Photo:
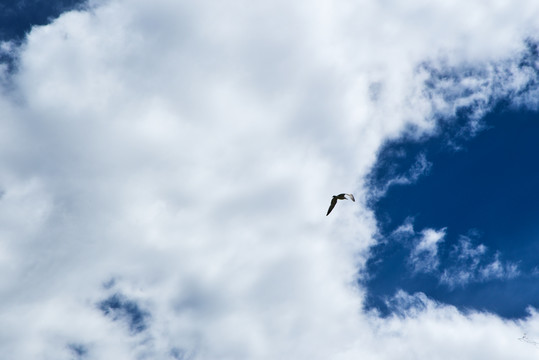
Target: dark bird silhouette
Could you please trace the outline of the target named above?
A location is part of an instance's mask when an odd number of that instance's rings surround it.
[[[350,194],[342,193],[338,195],[334,195],[331,201],[331,203],[326,215],[326,216],[330,214],[330,213],[333,209],[337,203],[337,200],[342,200],[349,199],[355,202],[355,199],[353,195],[354,194]]]

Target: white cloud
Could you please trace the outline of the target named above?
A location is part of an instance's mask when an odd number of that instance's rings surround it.
[[[390,187],[396,185],[408,185],[416,183],[422,175],[426,175],[431,171],[432,163],[428,161],[424,153],[420,153],[408,169],[403,173],[394,173],[397,171],[391,171],[387,179],[378,186],[371,184],[371,191],[369,195],[373,200],[385,196]]]
[[[499,259],[499,253],[496,253],[495,259],[491,263],[480,269],[480,275],[481,279],[490,279],[494,278],[501,279],[514,278],[520,274],[517,264],[511,263],[503,264]]]
[[[412,217],[407,217],[409,218],[406,218],[402,225],[401,225],[391,233],[391,237],[393,237],[397,239],[407,238],[411,237],[415,235],[414,224],[413,226],[414,220]]]
[[[447,228],[436,229],[426,228],[419,232],[414,229],[413,218],[407,218],[404,223],[395,229],[385,241],[400,241],[409,251],[407,262],[413,274],[429,274],[438,278],[440,283],[451,288],[468,285],[470,283],[512,279],[522,274],[517,263],[501,260],[501,254],[497,251],[493,256],[488,252],[488,248],[483,244],[474,245],[472,236],[460,236],[459,241],[441,262],[439,251],[439,246],[445,239]],[[477,236],[472,229],[470,235]]]
[[[454,248],[450,257],[454,264],[446,268],[441,275],[440,282],[447,285],[451,288],[466,285],[471,282],[482,282],[497,279],[511,279],[521,274],[517,264],[509,261],[501,261],[499,252],[496,253],[493,258],[487,254],[488,249],[485,245],[481,244],[474,246],[470,238],[462,235],[460,241]]]
[[[361,312],[364,289],[355,285],[376,228],[372,214],[362,204],[367,191],[359,182],[373,163],[380,144],[414,123],[420,132],[433,131],[435,115],[452,113],[456,106],[520,89],[535,75],[514,67],[525,48],[522,40],[538,32],[539,6],[533,1],[484,3],[476,0],[440,4],[419,2],[290,2],[206,1],[201,2],[120,0],[92,2],[88,10],[66,13],[49,25],[34,28],[19,50],[20,65],[1,95],[0,183],[3,193],[0,203],[0,271],[0,347],[16,359],[69,359],[79,348],[87,359],[143,359],[192,358],[255,359],[456,358],[522,359],[532,357],[529,347],[514,348],[521,327],[531,327],[537,317],[533,314],[521,324],[486,314],[463,315],[451,307],[430,304],[415,317],[383,319]],[[324,217],[331,194],[343,191],[355,192],[359,201],[336,216]],[[467,76],[443,85],[421,65],[427,63],[434,69],[472,69]],[[130,304],[146,315],[147,327],[139,332],[130,331]],[[120,300],[111,317],[98,305],[116,294]],[[514,70],[493,83],[493,72],[478,71],[489,66]]]
[[[420,293],[411,295],[404,292],[396,294],[398,304],[402,307],[402,311],[388,319],[377,320],[384,323],[375,334],[378,339],[375,357],[383,359],[398,359],[437,358],[443,359],[458,358],[471,359],[484,357],[501,359],[505,356],[518,359],[525,359],[532,358],[537,355],[537,349],[517,339],[522,336],[522,327],[531,324],[537,324],[537,314],[532,312],[525,324],[506,321],[490,314],[472,312],[465,316],[455,308],[429,300],[424,294]],[[531,338],[537,334],[535,325],[527,335]],[[512,349],[514,353],[510,354],[508,349]]]
[[[439,243],[443,241],[446,234],[446,229],[443,228],[439,230],[429,229],[425,229],[421,232],[421,236],[418,240],[411,252],[409,261],[415,272],[431,272],[437,269],[439,264],[438,249]]]

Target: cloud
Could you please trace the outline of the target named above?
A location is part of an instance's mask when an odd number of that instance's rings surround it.
[[[522,274],[517,263],[501,260],[502,255],[499,251],[492,255],[484,244],[474,245],[474,238],[479,235],[472,229],[468,236],[461,235],[456,243],[449,252],[439,247],[446,240],[447,228],[436,229],[425,228],[420,231],[414,230],[414,218],[408,218],[383,241],[396,241],[402,244],[406,250],[407,256],[406,262],[409,267],[412,276],[419,274],[426,274],[436,277],[440,284],[447,286],[451,289],[458,287],[463,287],[471,283],[512,279]]]
[[[70,344],[69,343],[68,348],[72,353],[74,357],[74,359],[84,359],[87,354],[88,354],[88,350],[84,345],[78,344]]]
[[[508,322],[490,314],[472,312],[465,316],[454,307],[441,304],[429,299],[422,293],[410,294],[399,292],[394,303],[401,308],[401,312],[394,313],[376,333],[379,340],[378,354],[384,354],[379,357],[385,359],[403,358],[408,359],[433,357],[446,358],[471,358],[486,356],[496,358],[504,358],[497,352],[506,352],[509,347],[514,351],[514,357],[518,359],[533,358],[537,353],[537,349],[517,339],[522,336],[522,323]],[[534,324],[537,320],[536,313],[531,313],[527,323]]]
[[[419,153],[416,157],[414,161],[406,170],[400,171],[389,164],[385,163],[383,158],[377,165],[378,168],[385,167],[386,174],[383,175],[381,179],[376,179],[374,174],[370,175],[368,180],[370,189],[371,189],[369,196],[371,200],[375,200],[385,196],[390,187],[396,185],[408,185],[416,183],[420,177],[426,175],[431,171],[432,163],[428,161],[426,155],[423,153]],[[400,155],[405,157],[405,154]]]
[[[446,229],[444,228],[437,231],[433,229],[426,229],[422,230],[421,235],[417,243],[411,252],[409,262],[412,266],[415,272],[426,272],[426,273],[434,271],[439,265],[438,249],[439,243],[443,241],[446,234]]]
[[[509,279],[514,278],[520,275],[520,271],[517,264],[512,262],[504,262],[500,260],[500,253],[497,251],[493,258],[487,254],[488,249],[485,245],[481,244],[474,246],[471,238],[462,235],[457,245],[455,245],[451,255],[453,265],[447,267],[443,272],[440,279],[441,283],[453,288],[457,286],[464,286],[471,282],[482,282],[497,279]]]
[[[437,229],[425,228],[420,231],[414,230],[414,218],[408,217],[400,226],[395,229],[385,241],[399,241],[406,249],[409,254],[406,261],[414,274],[421,273],[431,273],[436,274],[440,263],[440,258],[438,253],[440,244],[445,241],[446,232],[446,228]]]
[[[391,237],[400,240],[404,239],[409,238],[415,235],[414,224],[413,226],[414,220],[412,217],[407,217],[401,226],[397,227],[391,234]]]
[[[529,94],[531,89],[537,89],[536,79],[539,67],[535,60],[530,61],[526,59],[534,58],[537,51],[535,42],[531,40],[525,43],[518,58],[509,59],[499,62],[492,62],[479,66],[472,64],[454,66],[451,60],[444,60],[431,64],[427,62],[421,66],[420,72],[424,73],[425,81],[426,96],[432,100],[434,112],[447,117],[455,116],[459,110],[466,110],[467,116],[473,119],[468,129],[472,134],[480,130],[480,119],[499,101],[509,96],[511,101],[516,104],[522,105],[526,102],[528,106],[535,107],[535,102],[521,98],[521,94]]]
[[[363,201],[369,191],[360,181],[376,160],[376,152],[386,139],[394,138],[412,124],[419,134],[433,131],[438,113],[452,114],[454,101],[493,96],[490,86],[505,85],[499,91],[509,96],[515,88],[525,90],[518,98],[532,107],[535,73],[518,70],[519,85],[505,86],[512,77],[474,87],[468,84],[492,75],[473,72],[492,63],[505,69],[528,53],[524,39],[537,32],[539,8],[533,1],[488,4],[472,1],[447,4],[362,2],[342,4],[328,1],[255,3],[239,0],[198,2],[120,0],[89,2],[89,9],[67,12],[47,26],[34,27],[16,53],[18,69],[1,95],[0,173],[1,273],[0,347],[14,358],[156,359],[177,358],[282,359],[419,358],[530,358],[531,350],[514,346],[522,326],[537,320],[534,314],[522,323],[506,322],[490,314],[461,315],[456,309],[431,302],[414,316],[385,319],[363,312],[364,289],[356,285],[376,233],[376,222]],[[469,77],[429,91],[425,61],[433,68],[472,69]],[[331,218],[324,217],[331,194],[345,190],[358,194],[358,208]],[[420,174],[429,166],[420,158],[415,173]],[[433,245],[427,233],[424,248],[428,256]],[[477,93],[473,96],[451,86]]]

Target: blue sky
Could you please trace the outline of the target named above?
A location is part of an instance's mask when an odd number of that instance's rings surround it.
[[[37,25],[45,25],[65,11],[70,10],[85,2],[78,0],[59,0],[51,1],[34,0],[30,1],[3,1],[0,3],[2,26],[0,34],[3,40],[21,39],[25,33],[29,31],[32,26]]]
[[[5,41],[10,41],[16,43],[23,41],[25,34],[29,32],[32,26],[45,25],[58,16],[63,12],[71,10],[85,3],[84,1],[76,0],[58,0],[52,1],[33,0],[29,1],[4,1],[0,2],[0,40]],[[12,56],[0,52],[0,60],[11,67],[14,65]]]
[[[22,1],[0,4],[0,349],[18,359],[343,359],[535,359],[539,337],[538,188],[539,110],[539,5],[533,0],[487,4],[479,0],[430,3],[419,1],[290,1],[204,0],[197,2],[171,0]],[[357,202],[340,201],[329,216],[325,216],[332,194],[354,193]]]
[[[391,186],[382,198],[374,200],[372,205],[379,220],[380,236],[389,240],[375,247],[370,267],[375,275],[369,284],[375,302],[392,295],[398,289],[414,292],[421,291],[443,302],[454,304],[464,309],[468,308],[492,311],[506,317],[523,317],[528,306],[537,306],[537,238],[539,231],[536,222],[539,211],[537,180],[539,176],[539,167],[536,161],[539,144],[536,140],[539,133],[538,114],[533,112],[500,106],[482,119],[482,129],[475,136],[462,138],[455,129],[444,129],[443,134],[421,141],[401,139],[388,143],[380,153],[380,160],[372,174],[373,186],[381,186],[390,168],[405,174],[421,154],[430,164],[427,171],[411,184]],[[418,232],[425,228],[446,229],[444,240],[438,247],[440,262],[437,269],[430,272],[416,274],[407,262],[413,245],[407,241],[392,241],[391,234],[408,220]],[[479,261],[484,265],[492,262],[498,253],[501,264],[514,264],[518,269],[512,276],[502,273],[491,279],[476,278],[457,285],[445,284],[440,280],[444,270],[467,265],[458,260],[455,252],[463,238],[474,248],[484,244],[486,248]]]

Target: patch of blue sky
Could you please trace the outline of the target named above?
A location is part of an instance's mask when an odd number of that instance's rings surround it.
[[[525,316],[527,306],[539,306],[539,256],[539,160],[539,113],[507,106],[506,100],[480,120],[481,130],[471,136],[469,131],[462,133],[469,119],[469,112],[462,111],[454,122],[441,123],[437,136],[426,138],[405,137],[387,143],[379,154],[379,160],[369,179],[374,194],[371,204],[379,225],[380,244],[372,249],[373,255],[368,265],[371,276],[367,283],[369,294],[368,306],[377,308],[383,313],[392,312],[388,302],[400,289],[410,293],[422,292],[436,300],[458,306],[462,309],[474,309],[490,311],[509,318]],[[419,157],[423,163],[430,164],[427,171],[407,182],[391,182],[414,171]],[[444,235],[425,242],[424,238],[429,231]]]
[[[131,333],[136,334],[141,332],[147,329],[150,316],[149,312],[142,309],[136,301],[131,300],[120,294],[114,294],[98,303],[98,307],[104,315],[115,321],[122,321],[127,324]]]
[[[43,25],[48,23],[62,13],[78,7],[86,3],[86,0],[17,0],[13,1],[5,1],[0,3],[0,36],[0,40],[5,40],[20,39],[30,30],[32,26],[39,25]]]
[[[72,10],[81,7],[88,2],[85,0],[17,0],[13,1],[6,1],[0,2],[0,65],[4,64],[11,73],[16,67],[16,49],[33,26],[44,25],[50,22],[64,12]]]

